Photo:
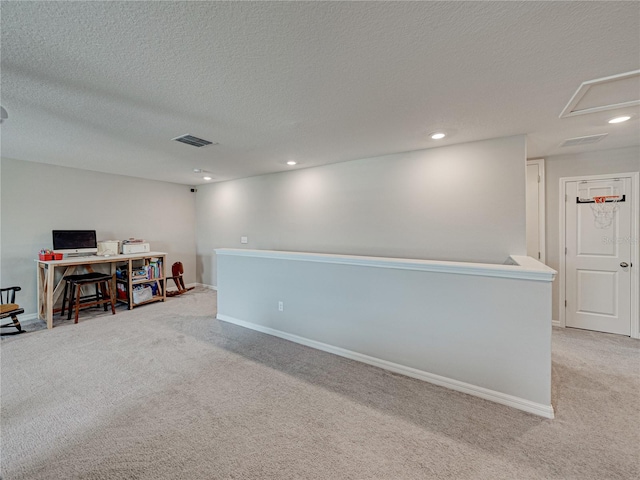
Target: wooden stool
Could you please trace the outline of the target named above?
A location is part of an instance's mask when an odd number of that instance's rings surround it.
[[[110,303],[112,312],[115,316],[115,300],[109,284],[113,281],[113,276],[108,274],[100,274],[99,278],[97,275],[92,278],[73,280],[70,283],[72,290],[76,289],[76,295],[71,294],[68,317],[70,320],[71,312],[71,308],[75,308],[75,318],[74,323],[78,323],[79,309],[100,305],[104,305],[104,310],[107,311],[107,304]],[[99,286],[101,294],[94,300],[86,303],[82,303],[81,288],[88,285],[95,285]]]
[[[97,272],[92,272],[90,273],[64,276],[62,280],[65,282],[65,286],[64,290],[63,299],[60,316],[64,316],[67,300],[69,303],[69,311],[67,320],[71,318],[71,311],[75,296],[75,288],[72,287],[69,292],[69,286],[75,281],[99,278],[103,277],[105,274]],[[95,294],[81,297],[81,301],[91,298],[95,298],[96,301],[99,300],[99,294],[98,285],[96,282],[95,287]],[[106,311],[106,304],[105,309]]]

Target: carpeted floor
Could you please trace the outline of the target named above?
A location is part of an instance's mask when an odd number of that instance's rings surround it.
[[[40,330],[1,341],[2,479],[494,479],[634,479],[640,477],[640,342],[624,337],[573,330],[553,330],[553,400],[557,418],[549,420],[215,320],[215,292],[198,288],[189,294],[117,314],[83,316],[77,325],[64,323],[50,331]]]

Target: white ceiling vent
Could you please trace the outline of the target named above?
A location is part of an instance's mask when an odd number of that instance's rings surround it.
[[[173,140],[190,145],[197,147],[203,147],[209,145],[214,145],[218,144],[193,136],[189,134],[185,134],[175,138],[171,140]]]
[[[570,139],[565,140],[560,146],[562,147],[566,147],[597,143],[609,134],[603,132],[603,134],[599,134],[579,137],[575,137]]]

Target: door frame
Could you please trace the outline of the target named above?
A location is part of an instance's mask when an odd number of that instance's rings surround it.
[[[560,269],[558,277],[559,283],[559,326],[566,327],[566,311],[564,306],[566,299],[566,259],[565,255],[566,241],[566,227],[565,222],[567,201],[566,196],[566,183],[573,182],[614,179],[619,178],[630,178],[632,199],[631,205],[631,257],[630,261],[632,265],[630,274],[631,292],[630,322],[631,338],[640,339],[640,310],[639,306],[640,298],[640,265],[638,255],[640,236],[640,223],[639,219],[640,209],[640,196],[639,186],[640,172],[632,172],[628,173],[616,173],[597,175],[588,175],[572,177],[560,177],[559,206],[559,261]]]
[[[546,225],[546,218],[545,201],[546,193],[545,170],[545,161],[543,158],[526,160],[526,165],[538,165],[539,176],[538,183],[538,224],[539,246],[539,250],[540,258],[537,260],[546,264],[546,233],[545,229]]]

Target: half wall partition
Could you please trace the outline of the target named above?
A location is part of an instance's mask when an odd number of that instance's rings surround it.
[[[217,249],[218,289],[218,319],[266,333],[543,416],[553,418],[551,402],[551,285],[556,272],[530,257],[512,256],[503,264],[486,264],[243,249]]]

